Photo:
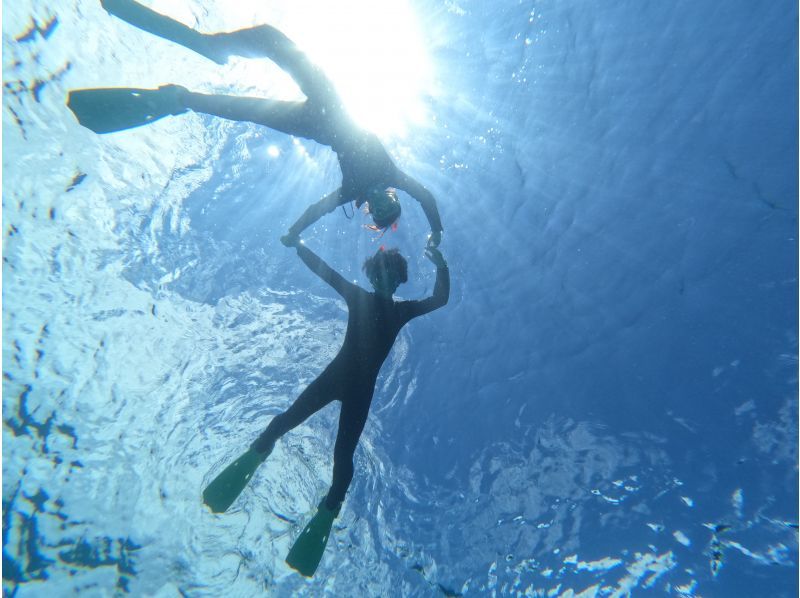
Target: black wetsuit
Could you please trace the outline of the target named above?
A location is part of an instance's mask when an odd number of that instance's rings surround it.
[[[276,416],[254,444],[256,451],[267,452],[278,438],[304,421],[320,409],[335,400],[342,402],[334,454],[333,480],[326,501],[329,508],[335,508],[342,502],[353,475],[353,455],[367,418],[378,373],[402,327],[412,319],[445,305],[449,297],[449,272],[446,266],[437,268],[437,276],[433,295],[425,300],[398,301],[369,292],[346,280],[304,245],[299,245],[298,254],[308,267],[336,290],[346,301],[349,314],[345,340],[337,356],[284,413]]]
[[[232,32],[203,36],[196,50],[210,57],[217,56],[220,61],[229,54],[253,58],[267,57],[292,76],[308,100],[300,102],[281,101],[239,96],[191,94],[185,105],[193,110],[234,120],[254,122],[291,135],[310,139],[330,147],[336,152],[342,174],[341,187],[307,209],[290,230],[297,235],[322,216],[339,206],[354,200],[358,208],[366,199],[366,192],[373,187],[395,187],[403,190],[419,201],[433,232],[442,232],[442,225],[434,197],[424,186],[397,168],[377,136],[361,128],[349,117],[333,84],[323,72],[283,33],[268,24]]]

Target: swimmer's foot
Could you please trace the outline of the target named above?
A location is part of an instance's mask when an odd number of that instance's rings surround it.
[[[186,111],[188,107],[188,100],[190,93],[187,88],[179,85],[169,84],[159,86],[158,91],[162,99],[161,105],[163,110],[168,111],[171,115],[180,114]]]

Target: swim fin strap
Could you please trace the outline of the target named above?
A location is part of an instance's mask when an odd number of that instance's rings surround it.
[[[69,92],[67,104],[81,125],[99,134],[110,133],[149,124],[166,116],[186,112],[186,108],[180,105],[175,90],[166,86],[157,89],[117,88],[102,88],[73,90]]]
[[[287,555],[286,563],[306,577],[312,577],[321,561],[331,530],[333,522],[339,512],[339,508],[334,511],[327,509],[324,498],[315,515],[302,531]]]
[[[221,513],[227,510],[247,485],[256,469],[266,458],[268,454],[260,453],[251,448],[234,461],[213,480],[203,492],[204,503],[215,513]]]

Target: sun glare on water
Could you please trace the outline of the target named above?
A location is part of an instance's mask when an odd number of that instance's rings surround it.
[[[432,70],[416,16],[407,0],[339,0],[335,2],[320,2],[316,0],[276,0],[268,3],[243,1],[218,3],[204,8],[209,16],[208,25],[227,31],[267,23],[281,30],[295,42],[333,81],[351,116],[358,124],[384,138],[405,137],[409,124],[424,122],[427,116],[423,98],[431,92]],[[263,94],[276,99],[302,99],[302,95],[288,76],[276,70],[269,60],[234,59],[218,74],[230,90],[225,93]],[[190,8],[179,0],[157,0],[152,6],[178,18]]]
[[[407,2],[386,0],[354,0],[350,2],[325,3],[325,17],[312,20],[301,45],[333,80],[353,118],[362,126],[382,136],[398,135],[403,136],[409,123],[420,122],[426,118],[422,95],[429,91],[431,76],[429,63],[414,14]],[[337,11],[330,10],[335,5],[350,7]]]

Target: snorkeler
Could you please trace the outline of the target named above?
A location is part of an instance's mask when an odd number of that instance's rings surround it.
[[[447,265],[438,248],[428,247],[425,255],[436,265],[437,273],[433,294],[425,300],[395,301],[392,296],[400,284],[407,281],[407,261],[396,249],[380,250],[364,262],[364,270],[374,289],[372,293],[345,279],[295,237],[284,242],[295,247],[298,255],[309,268],[343,297],[348,307],[348,322],[344,342],[338,354],[319,376],[307,387],[287,410],[274,417],[264,432],[257,438],[248,451],[221,473],[204,491],[204,501],[215,512],[224,512],[244,488],[255,470],[270,455],[276,440],[333,401],[342,402],[335,445],[332,483],[328,493],[319,505],[317,512],[300,536],[287,557],[287,563],[306,576],[312,576],[322,556],[333,521],[338,514],[354,473],[353,456],[368,415],[379,371],[402,327],[412,319],[444,306],[449,298],[450,277]]]
[[[81,124],[99,133],[107,133],[147,124],[165,116],[191,110],[232,120],[253,122],[290,135],[306,138],[331,147],[337,155],[342,175],[341,187],[310,206],[290,228],[285,238],[290,241],[325,214],[352,201],[359,207],[365,204],[377,228],[386,229],[396,222],[402,209],[393,188],[401,189],[419,201],[431,227],[428,246],[439,246],[443,229],[434,197],[424,186],[398,168],[376,136],[360,128],[346,113],[342,101],[328,77],[285,35],[268,24],[226,33],[204,34],[131,0],[101,0],[103,9],[138,28],[179,44],[202,55],[219,64],[225,64],[230,56],[271,59],[294,79],[307,99],[301,102],[279,101],[259,98],[193,93],[178,85],[166,85],[153,90],[123,88],[71,90],[68,104]]]

